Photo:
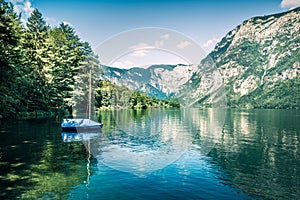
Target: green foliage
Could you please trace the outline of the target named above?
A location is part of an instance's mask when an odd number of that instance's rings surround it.
[[[79,68],[78,53],[78,49],[79,48],[75,47],[80,45],[80,41],[78,37],[70,26],[63,24],[51,30],[50,30],[48,39],[50,51],[49,52],[49,60],[51,64],[48,76],[49,91],[51,98],[50,104],[54,107],[67,107],[72,104],[71,99],[71,91],[73,90],[72,85],[74,85],[74,78],[76,75]]]
[[[258,88],[247,96],[244,96],[239,99],[234,106],[252,108],[269,108],[288,109],[293,108],[300,109],[300,84],[299,77],[291,80],[286,80],[274,82],[273,85],[264,85]]]
[[[127,88],[123,86],[119,86],[112,83],[106,80],[100,80],[97,88],[96,89],[96,108],[121,108],[140,109],[144,109],[153,107],[176,108],[180,108],[180,103],[174,99],[168,100],[160,100],[154,97],[150,97],[145,94],[135,91],[134,93]]]
[[[41,33],[46,32],[49,28],[46,24],[45,20],[43,19],[42,14],[37,10],[39,9],[35,9],[32,13],[30,17],[28,19],[27,26],[29,31],[32,32],[37,33]],[[36,35],[37,37],[41,37],[43,35]]]
[[[21,64],[19,62],[22,57],[21,45],[23,33],[23,31],[19,17],[14,13],[12,4],[9,4],[1,0],[0,3],[0,95],[1,93],[0,102],[0,115],[4,116],[8,116],[13,115],[17,112],[24,93],[23,88],[27,81],[24,77],[25,74]]]
[[[1,94],[0,103],[0,117],[17,117],[19,113],[42,111],[49,111],[65,109],[71,109],[75,104],[74,99],[71,98],[74,93],[74,83],[78,79],[79,69],[86,66],[95,68],[100,65],[98,59],[93,53],[91,48],[88,43],[82,42],[71,27],[62,23],[58,27],[50,28],[46,23],[42,15],[37,9],[33,11],[29,18],[25,28],[21,25],[20,18],[14,11],[12,5],[2,0],[0,0],[0,90]]]
[[[92,52],[89,45],[87,44],[86,44],[81,48],[86,50],[84,51],[89,53],[88,54],[83,56],[84,60],[83,59],[80,63],[81,66],[78,72],[78,74],[75,78],[75,83],[73,93],[72,103],[73,104],[77,114],[86,114],[86,118],[90,110],[88,105],[93,105],[94,103],[95,89],[97,85],[99,77],[101,72],[99,66],[99,62],[97,58]],[[94,110],[93,108],[91,112]]]
[[[87,154],[84,147],[82,143],[67,143],[63,146],[59,146],[58,148],[53,148],[53,142],[48,142],[44,147],[40,153],[40,158],[37,162],[30,165],[28,170],[26,170],[26,178],[30,177],[31,186],[26,188],[25,192],[20,196],[23,199],[38,199],[49,198],[62,199],[66,198],[66,191],[74,185],[82,183],[88,179],[88,173],[93,173],[93,171],[87,171],[86,165],[87,161],[86,162],[85,158]],[[62,151],[67,151],[63,155]]]
[[[139,92],[133,92],[129,99],[129,108],[134,109],[144,109],[152,107],[156,107],[173,108],[180,108],[180,103],[176,100],[172,99],[168,100],[160,100],[154,97],[150,97],[145,94],[143,94]]]
[[[51,64],[49,61],[49,55],[48,57],[49,49],[49,45],[46,39],[48,35],[48,28],[45,21],[42,17],[42,14],[38,10],[34,10],[31,15],[28,19],[27,26],[28,27],[25,31],[25,40],[23,46],[25,53],[26,59],[23,64],[27,65],[27,74],[29,82],[29,86],[28,90],[32,90],[31,91],[30,95],[26,95],[25,98],[27,101],[29,111],[36,110],[47,110],[48,104],[50,98],[48,85],[47,82],[47,77],[49,73],[49,69]]]

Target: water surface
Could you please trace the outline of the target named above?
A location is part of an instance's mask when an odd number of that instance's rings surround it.
[[[207,109],[168,110],[153,109],[141,111],[125,110],[112,112],[103,110],[97,118],[105,125],[102,132],[94,134],[72,135],[62,135],[60,127],[60,119],[16,121],[12,122],[2,121],[0,132],[0,199],[7,199],[21,198],[26,199],[36,199],[40,198],[51,199],[300,199],[300,124],[300,112],[293,110],[239,110],[231,109],[225,110]]]

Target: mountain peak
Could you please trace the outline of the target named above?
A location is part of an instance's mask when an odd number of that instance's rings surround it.
[[[295,89],[299,91],[299,71],[297,64],[300,57],[300,6],[290,11],[271,15],[255,17],[245,21],[227,34],[216,46],[209,56],[214,62],[223,79],[225,86],[229,106],[260,107],[268,107],[273,108],[278,107],[297,107],[297,102],[299,102],[299,94],[296,101],[293,94]],[[197,92],[199,100],[208,94],[200,92],[206,90],[201,86],[202,82],[199,80],[197,85],[187,85],[186,87],[194,87],[196,91],[192,91],[193,95]],[[200,80],[203,75],[199,71],[194,78]]]

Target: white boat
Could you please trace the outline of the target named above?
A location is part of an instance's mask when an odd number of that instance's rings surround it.
[[[83,132],[90,131],[94,132],[101,129],[103,126],[103,124],[101,123],[99,123],[89,119],[63,119],[62,124],[61,122],[62,131],[65,132]]]

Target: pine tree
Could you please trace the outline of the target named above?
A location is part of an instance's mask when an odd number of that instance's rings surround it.
[[[98,59],[94,54],[89,44],[82,42],[75,32],[73,28],[63,23],[58,27],[51,29],[46,23],[41,14],[37,9],[33,11],[29,18],[25,29],[20,22],[21,15],[18,16],[13,9],[13,5],[8,3],[3,0],[0,0],[0,90],[1,94],[0,101],[0,117],[18,116],[18,112],[28,112],[40,110],[46,110],[62,108],[72,108],[76,103],[73,97],[76,92],[79,92],[77,96],[86,101],[86,90],[88,74],[86,70],[93,70],[93,86],[99,74],[99,63]],[[77,87],[79,83],[82,87]]]
[[[62,23],[60,26],[51,30],[49,36],[49,41],[51,45],[50,60],[51,64],[51,77],[49,83],[51,86],[50,94],[51,96],[51,106],[58,108],[63,108],[71,106],[71,91],[73,90],[74,80],[75,75],[77,75],[80,63],[80,49],[79,47],[81,44],[79,37],[76,35],[74,30],[69,26]]]
[[[48,92],[47,77],[48,72],[49,74],[50,65],[48,53],[49,49],[49,45],[46,40],[48,33],[49,28],[46,24],[45,20],[42,17],[42,15],[36,8],[32,13],[30,17],[28,18],[26,34],[26,43],[24,46],[26,50],[27,58],[27,66],[31,87],[29,96],[27,96],[30,110],[36,110],[40,109],[43,110],[47,110],[50,97]]]
[[[23,32],[20,20],[20,16],[16,15],[13,10],[13,5],[6,2],[2,0],[0,0],[0,95],[1,93],[0,102],[0,115],[5,117],[14,115],[17,113],[20,103],[22,99],[22,88],[25,83],[24,75],[22,67],[21,58],[22,55],[21,50],[21,39],[23,35]]]

